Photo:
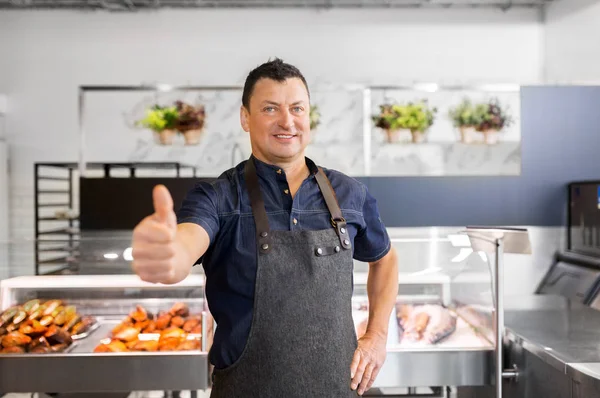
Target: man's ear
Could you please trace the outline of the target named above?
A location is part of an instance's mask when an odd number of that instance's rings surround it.
[[[247,109],[242,105],[240,108],[240,119],[241,125],[244,131],[249,132],[249,113]]]

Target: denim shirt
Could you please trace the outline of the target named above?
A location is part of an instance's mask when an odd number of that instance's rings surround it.
[[[216,181],[198,183],[187,195],[177,213],[178,223],[195,223],[204,228],[210,237],[210,245],[206,252],[196,263],[202,263],[206,277],[206,296],[209,308],[217,324],[209,359],[218,370],[235,363],[244,349],[251,325],[257,260],[255,226],[249,197],[245,188],[244,162],[225,172]],[[316,181],[315,175],[318,169],[314,162],[306,158],[310,174],[292,198],[284,171],[276,166],[270,165],[251,157],[255,161],[258,178],[271,230],[315,230],[332,228],[331,217]],[[368,192],[364,184],[339,172],[322,167],[334,190],[347,225],[352,244],[353,258],[359,261],[370,262],[381,259],[390,249],[391,244],[385,226],[381,220],[375,199]]]

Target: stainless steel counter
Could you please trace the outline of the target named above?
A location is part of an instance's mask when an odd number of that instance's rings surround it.
[[[566,373],[567,364],[574,363],[600,362],[600,312],[585,306],[570,302],[564,298],[552,296],[538,296],[511,299],[505,313],[506,329],[506,340],[519,345],[556,369]]]

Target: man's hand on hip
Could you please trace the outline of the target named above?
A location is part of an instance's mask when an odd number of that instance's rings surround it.
[[[355,352],[351,366],[351,388],[354,390],[358,388],[358,394],[361,395],[370,388],[375,380],[386,357],[386,348],[387,340],[386,336],[376,334],[367,332],[358,341],[358,346]]]

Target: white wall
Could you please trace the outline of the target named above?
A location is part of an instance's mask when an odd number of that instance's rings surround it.
[[[0,137],[0,250],[3,243],[7,241],[8,237],[9,222],[8,217],[8,185],[9,187],[8,178],[8,154],[6,142]],[[0,115],[0,123],[2,123],[2,115]]]
[[[9,186],[8,175],[8,147],[6,142],[5,131],[6,114],[8,107],[8,103],[6,95],[0,93],[0,253],[2,252],[2,242],[7,241],[9,233],[8,205],[8,200],[9,196],[8,191]],[[0,261],[2,261],[2,255],[0,254]],[[2,266],[0,263],[0,269]]]
[[[552,3],[546,12],[544,57],[545,69],[545,81],[551,84],[555,83],[562,84],[600,84],[600,0],[563,0]]]
[[[77,87],[84,84],[139,84],[143,82],[164,82],[180,84],[242,84],[249,69],[273,56],[278,56],[298,66],[312,84],[323,82],[402,83],[420,81],[446,83],[508,82],[515,83],[536,83],[540,81],[542,66],[541,48],[543,29],[538,12],[530,10],[512,10],[506,13],[492,10],[339,10],[320,12],[305,10],[200,10],[196,11],[167,11],[126,14],[22,11],[0,13],[0,87],[10,96],[11,112],[7,125],[12,157],[11,198],[12,234],[16,237],[33,235],[33,162],[38,161],[76,161],[78,156]]]

